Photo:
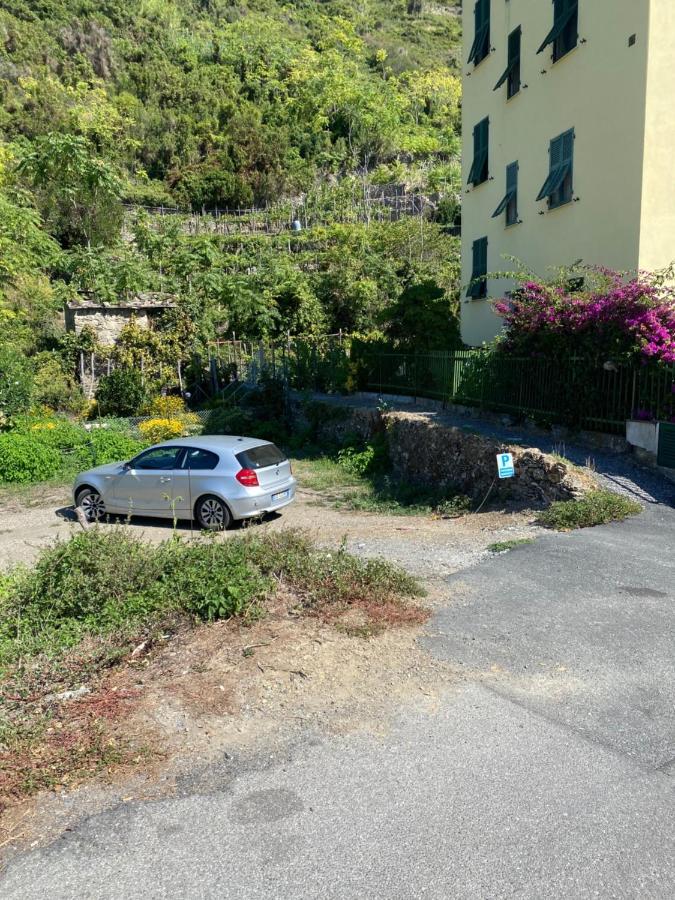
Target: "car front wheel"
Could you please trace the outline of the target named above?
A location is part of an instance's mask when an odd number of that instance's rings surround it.
[[[76,505],[83,510],[86,520],[93,523],[99,521],[105,517],[105,505],[101,496],[98,492],[91,488],[86,488],[78,492],[76,499]]]
[[[231,515],[226,505],[218,498],[214,496],[206,496],[199,500],[196,507],[196,517],[199,524],[202,528],[209,530],[224,530],[229,527],[231,520]]]

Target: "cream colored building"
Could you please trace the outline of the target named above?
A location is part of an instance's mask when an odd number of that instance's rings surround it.
[[[675,0],[477,0],[464,0],[464,11],[462,281],[462,337],[471,346],[492,340],[502,327],[489,299],[503,297],[514,284],[508,279],[471,277],[514,271],[514,257],[538,274],[549,275],[552,268],[577,262],[623,270],[663,268],[675,260]]]

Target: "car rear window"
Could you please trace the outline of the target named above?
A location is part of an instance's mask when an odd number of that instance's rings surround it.
[[[286,461],[285,455],[273,444],[267,443],[239,452],[236,457],[242,468],[254,470],[276,465]]]

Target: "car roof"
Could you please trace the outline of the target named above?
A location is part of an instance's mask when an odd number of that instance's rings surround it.
[[[195,437],[181,438],[164,442],[154,446],[188,446],[192,448],[216,451],[232,450],[236,452],[271,443],[261,439],[232,435],[200,435]]]

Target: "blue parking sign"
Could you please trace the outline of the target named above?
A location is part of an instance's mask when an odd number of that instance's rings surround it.
[[[511,453],[502,453],[497,455],[499,479],[507,479],[515,476],[515,470],[513,456]]]

